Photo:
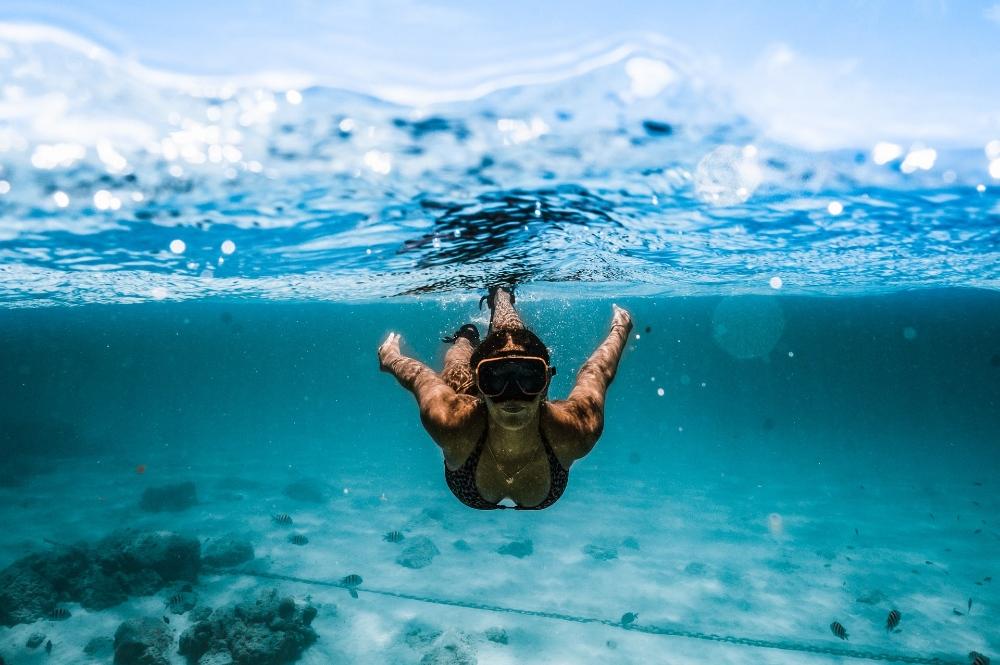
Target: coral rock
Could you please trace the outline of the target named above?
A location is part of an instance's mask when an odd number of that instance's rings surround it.
[[[402,552],[395,560],[399,565],[409,568],[417,569],[425,567],[431,564],[434,557],[440,553],[439,550],[430,539],[425,536],[419,536],[409,540]]]
[[[169,665],[170,660],[169,655],[173,641],[172,631],[158,619],[146,617],[127,620],[119,626],[114,637],[114,664],[119,665]]]

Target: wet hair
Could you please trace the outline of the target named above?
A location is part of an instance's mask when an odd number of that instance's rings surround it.
[[[547,363],[551,362],[548,349],[538,336],[523,327],[517,329],[504,329],[492,332],[476,347],[470,358],[470,365],[473,371],[481,360],[489,358],[501,357],[509,355],[524,355],[542,357]],[[513,351],[502,351],[509,343],[521,347],[521,350]]]

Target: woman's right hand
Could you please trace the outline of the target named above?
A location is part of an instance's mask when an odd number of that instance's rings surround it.
[[[398,333],[390,332],[388,336],[378,349],[378,355],[381,371],[391,372],[391,363],[395,360],[400,357],[400,341],[401,337]]]

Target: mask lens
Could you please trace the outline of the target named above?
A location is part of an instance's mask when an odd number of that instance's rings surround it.
[[[486,361],[480,364],[478,371],[478,382],[480,390],[488,396],[494,396],[502,393],[510,387],[516,387],[522,392],[529,395],[539,394],[545,388],[547,377],[547,365],[540,359],[530,359],[519,358]]]

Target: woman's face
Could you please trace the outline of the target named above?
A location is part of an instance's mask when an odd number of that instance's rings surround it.
[[[533,423],[538,413],[544,392],[529,401],[519,400],[506,400],[498,404],[488,397],[484,397],[490,418],[497,424],[507,430],[520,430]]]
[[[489,416],[493,422],[508,430],[519,430],[525,428],[535,421],[541,403],[547,392],[547,387],[540,394],[528,399],[508,399],[501,402],[497,402],[481,393],[487,406]],[[505,353],[522,354],[526,351],[516,344],[509,343],[501,350]]]

